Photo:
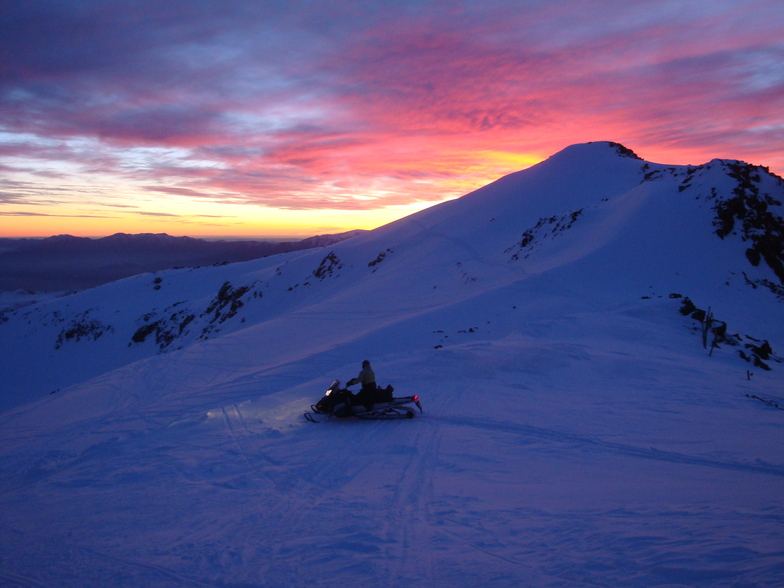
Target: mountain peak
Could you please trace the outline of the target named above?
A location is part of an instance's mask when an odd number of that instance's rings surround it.
[[[634,151],[617,142],[606,141],[602,141],[597,143],[615,150],[616,153],[621,156],[639,160],[643,160]],[[591,143],[587,143],[590,145]]]
[[[573,162],[588,159],[592,159],[608,157],[618,157],[631,159],[641,161],[645,161],[634,152],[634,151],[618,142],[608,141],[593,141],[595,142],[580,143],[571,145],[554,154],[548,160],[554,159],[558,160],[567,159]]]

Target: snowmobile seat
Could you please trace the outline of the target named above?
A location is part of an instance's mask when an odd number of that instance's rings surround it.
[[[394,389],[390,384],[385,388],[381,388],[377,386],[375,389],[364,389],[357,393],[353,401],[353,405],[362,405],[369,411],[372,407],[372,406],[380,403],[391,402],[393,398],[392,393]]]

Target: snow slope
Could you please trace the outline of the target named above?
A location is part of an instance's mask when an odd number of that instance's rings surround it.
[[[774,400],[784,395],[780,347],[784,312],[781,268],[782,180],[757,167],[720,159],[694,168],[645,163],[618,144],[602,142],[569,147],[546,161],[474,192],[331,247],[216,267],[145,274],[0,316],[0,453],[0,581],[9,585],[262,586],[302,585],[609,586],[781,585],[784,578],[781,495],[784,488],[784,412],[749,396]],[[426,414],[412,421],[307,423],[301,415],[333,380],[354,377],[365,357],[371,360],[381,385],[392,383],[400,395],[420,394]],[[728,326],[703,340],[686,298]]]

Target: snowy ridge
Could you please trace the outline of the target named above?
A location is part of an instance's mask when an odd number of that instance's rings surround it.
[[[4,577],[48,584],[62,572],[64,548],[75,554],[68,568],[75,585],[103,585],[110,574],[132,584],[369,585],[683,585],[780,584],[784,577],[778,535],[784,511],[778,501],[784,482],[784,413],[756,399],[783,396],[782,373],[784,183],[763,168],[724,159],[693,167],[648,163],[615,142],[571,146],[529,170],[514,173],[466,196],[328,247],[221,266],[144,274],[0,315],[0,378],[8,384],[0,398],[3,515],[0,536],[14,563]],[[392,383],[400,395],[420,394],[426,414],[410,422],[309,424],[300,417],[334,378],[353,378],[363,358],[371,359],[381,384]],[[74,508],[64,513],[55,507],[67,495]],[[705,326],[708,306],[716,322]],[[89,571],[97,560],[107,572]]]

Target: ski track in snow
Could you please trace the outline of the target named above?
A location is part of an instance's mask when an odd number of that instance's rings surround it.
[[[431,526],[433,517],[429,507],[434,498],[432,484],[430,477],[437,464],[441,439],[441,429],[437,426],[418,426],[410,440],[414,448],[402,469],[399,478],[392,485],[393,496],[388,513],[386,540],[388,545],[384,553],[384,561],[387,568],[382,574],[390,587],[418,583],[426,585],[436,582],[430,550],[433,540]],[[415,570],[411,570],[408,562],[422,557],[420,566]]]
[[[784,476],[784,466],[759,463],[745,463],[713,459],[660,450],[654,447],[643,448],[625,444],[614,443],[599,439],[516,423],[506,423],[487,420],[452,417],[449,422],[472,428],[490,431],[497,431],[523,437],[534,437],[590,451],[604,452],[642,459],[701,466],[779,476]]]

